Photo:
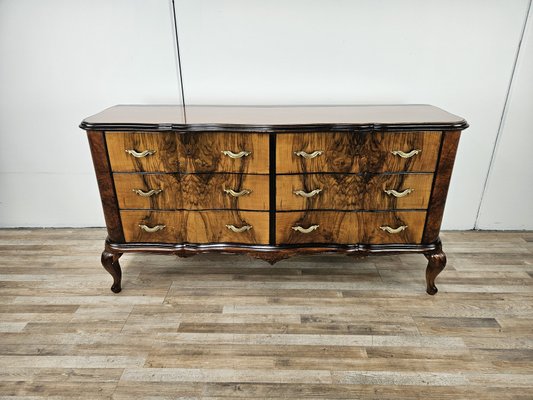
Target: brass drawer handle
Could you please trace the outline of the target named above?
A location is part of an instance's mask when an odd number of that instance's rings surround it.
[[[239,192],[237,192],[232,189],[224,189],[224,192],[234,197],[239,197],[241,196],[250,194],[252,191],[247,189],[244,189]]]
[[[164,190],[160,189],[152,189],[146,192],[140,189],[133,189],[133,192],[142,197],[150,197],[154,195],[156,195],[162,192]]]
[[[145,150],[141,152],[138,152],[132,149],[126,149],[125,152],[131,155],[136,158],[141,158],[149,156],[154,154],[155,152],[156,154],[156,150]]]
[[[319,194],[322,190],[323,189],[318,188],[316,189],[315,189],[310,192],[306,192],[302,190],[293,191],[294,194],[298,196],[301,196],[306,198],[310,198],[315,196]]]
[[[231,224],[227,224],[226,227],[227,228],[232,231],[236,233],[241,233],[249,230],[252,229],[252,226],[248,225],[244,225],[241,227],[237,227]]]
[[[323,154],[323,151],[319,150],[318,150],[311,153],[308,153],[304,151],[297,151],[293,153],[297,156],[298,156],[302,157],[306,159],[312,159],[317,157]]]
[[[389,233],[394,234],[401,232],[407,229],[409,227],[405,225],[403,225],[396,228],[392,228],[389,226],[380,226],[380,229]]]
[[[394,150],[390,152],[394,155],[400,156],[402,158],[410,158],[420,153],[423,150],[418,149],[414,149],[407,153],[406,153],[400,150]]]
[[[166,225],[155,225],[154,227],[150,227],[146,225],[142,224],[140,224],[139,227],[144,231],[149,233],[153,233],[164,229],[165,227],[166,229]]]
[[[251,153],[252,152],[246,151],[241,151],[238,153],[234,153],[231,151],[227,150],[223,150],[222,153],[227,156],[234,159],[238,159],[240,158],[249,156]]]
[[[306,234],[311,232],[319,228],[319,227],[318,223],[317,225],[312,225],[307,228],[304,228],[300,226],[294,226],[291,228],[295,231],[297,231]]]
[[[385,190],[384,191],[387,195],[391,195],[397,198],[401,198],[406,196],[413,192],[415,190],[411,188],[408,188],[403,191],[399,192],[393,189]]]

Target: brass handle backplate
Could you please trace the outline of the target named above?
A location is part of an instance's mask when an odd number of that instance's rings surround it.
[[[308,159],[312,159],[317,157],[323,154],[323,151],[319,150],[318,150],[311,153],[308,153],[304,151],[296,151],[293,153],[297,156],[304,157],[302,158]]]
[[[251,153],[252,152],[246,151],[241,151],[237,153],[227,150],[223,150],[222,153],[227,156],[234,159],[237,159],[249,156]]]
[[[414,149],[407,153],[406,153],[400,150],[394,150],[390,152],[394,155],[400,156],[402,158],[410,158],[420,153],[423,150],[418,149]]]
[[[249,230],[252,229],[252,226],[248,225],[244,225],[241,227],[237,227],[231,224],[227,224],[226,227],[227,228],[232,231],[236,233],[241,233]]]
[[[384,190],[384,191],[387,195],[391,195],[395,197],[400,198],[404,197],[408,195],[414,191],[411,187],[400,192],[393,189]]]
[[[319,227],[318,223],[317,225],[312,225],[307,228],[304,228],[300,226],[294,226],[291,228],[295,231],[300,232],[306,234],[311,232],[319,228]]]
[[[150,197],[158,194],[162,192],[164,190],[160,189],[152,189],[146,192],[140,189],[133,189],[133,192],[142,197]]]
[[[244,189],[239,192],[237,192],[232,189],[224,189],[224,192],[234,197],[239,197],[241,196],[250,194],[252,191],[247,189]]]
[[[394,234],[401,232],[407,229],[409,227],[405,225],[403,225],[396,228],[393,228],[389,226],[380,226],[380,229],[389,233]]]
[[[136,158],[141,158],[149,156],[154,154],[155,152],[156,154],[156,150],[145,150],[141,152],[138,152],[132,149],[126,149],[125,152],[131,155]]]
[[[154,227],[150,227],[146,225],[142,224],[140,224],[139,227],[144,231],[149,233],[153,233],[161,230],[165,228],[167,226],[165,225],[155,225]]]
[[[301,196],[306,198],[310,198],[315,196],[319,194],[322,190],[323,189],[318,188],[316,189],[315,189],[310,192],[306,192],[302,190],[293,191],[294,194],[298,196]]]

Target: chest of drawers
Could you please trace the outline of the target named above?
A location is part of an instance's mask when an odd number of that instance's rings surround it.
[[[336,252],[352,255],[382,254],[416,252],[424,254],[429,261],[426,271],[427,293],[436,294],[435,279],[447,262],[438,237],[449,183],[461,131],[468,126],[464,119],[429,105],[387,106],[272,107],[194,106],[115,106],[84,120],[80,126],[87,131],[108,232],[102,257],[102,265],[113,277],[112,292],[121,292],[121,270],[119,259],[124,252],[149,252],[173,254],[184,257],[206,252],[245,253],[272,263],[297,254]]]

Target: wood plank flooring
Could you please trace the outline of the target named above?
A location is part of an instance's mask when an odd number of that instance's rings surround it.
[[[422,255],[378,256],[355,260],[344,256],[312,256],[295,258],[272,265],[242,256],[203,255],[183,260],[172,256],[125,254],[121,259],[124,274],[122,294],[110,292],[111,278],[98,261],[106,232],[102,229],[33,229],[29,230],[0,230],[0,399],[134,399],[309,398],[332,399],[533,399],[533,233],[445,232],[442,237],[449,264],[436,281],[440,291],[434,298],[424,293],[426,260]]]

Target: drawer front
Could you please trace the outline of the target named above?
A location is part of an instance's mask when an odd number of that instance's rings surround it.
[[[144,174],[119,173],[114,173],[114,181],[120,209],[184,209],[188,210],[205,209],[234,209],[269,210],[269,177],[265,175],[227,174]]]
[[[184,243],[221,243],[225,242],[251,244],[268,244],[269,238],[269,212],[223,211],[137,211],[121,210],[121,217],[126,242]],[[225,225],[232,225],[237,232],[230,229]],[[247,225],[253,227],[247,230],[244,229]]]
[[[243,133],[187,133],[163,132],[159,133],[139,132],[106,132],[106,140],[111,167],[114,172],[174,172],[195,173],[226,172],[268,174],[269,170],[269,143],[267,134]]]
[[[173,172],[177,171],[178,165],[178,148],[177,135],[171,132],[165,133],[115,132],[106,132],[106,141],[110,163],[112,171],[124,172],[143,171],[169,171]]]
[[[377,133],[322,133],[278,134],[276,154],[277,162],[277,173],[337,172],[341,173],[418,171],[419,172],[434,172],[439,151],[441,132],[415,132]]]
[[[363,175],[329,174],[301,174],[299,175],[280,175],[276,176],[277,190],[277,210],[286,210],[326,209],[347,210],[377,210],[400,209],[427,209],[434,174],[398,174],[376,175],[367,174]]]
[[[269,174],[269,135],[253,133],[188,133],[179,136],[182,149],[180,153],[180,172],[213,172],[217,171],[230,172],[264,174]]]
[[[416,244],[421,243],[426,215],[426,211],[382,212],[354,212],[310,211],[308,212],[282,212],[276,214],[276,244],[283,244],[334,243],[345,244],[361,243],[366,244],[403,244],[407,243]],[[386,231],[387,226],[391,232]],[[400,228],[404,226],[408,228]]]

